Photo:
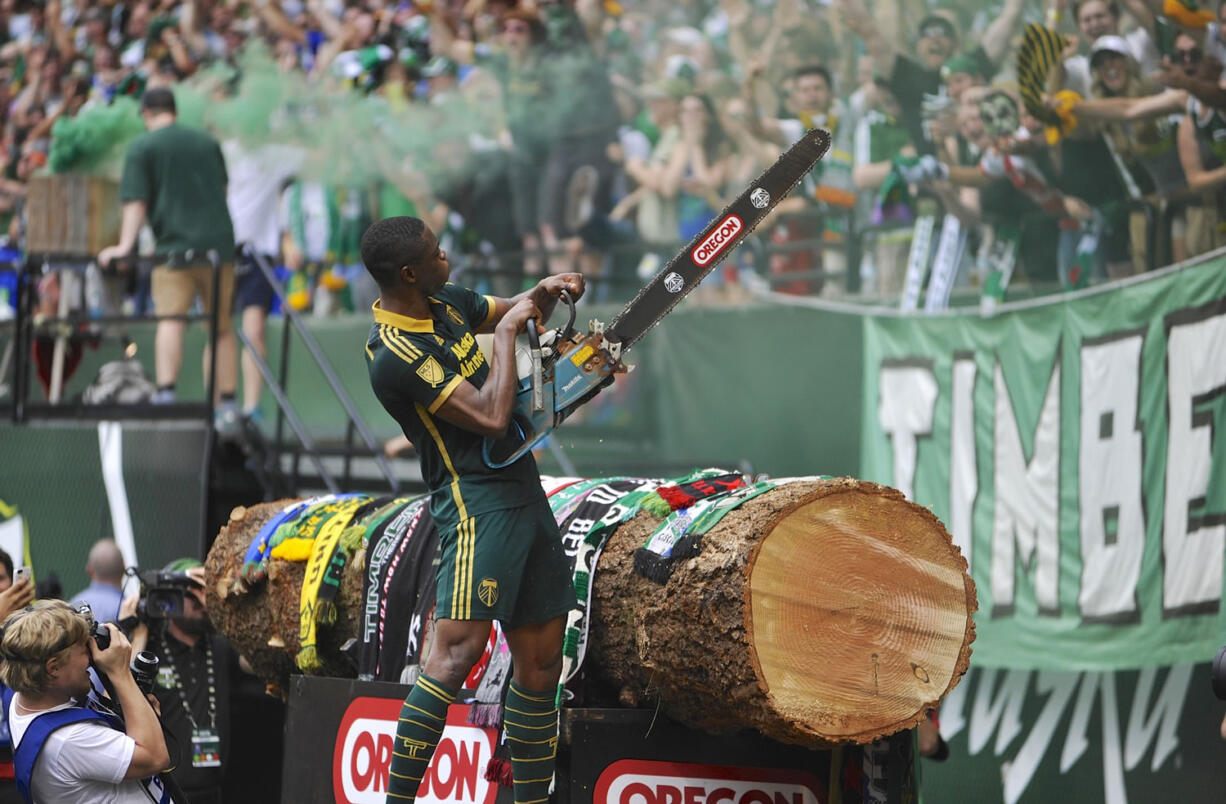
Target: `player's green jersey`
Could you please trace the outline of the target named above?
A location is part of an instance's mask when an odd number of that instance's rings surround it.
[[[377,301],[373,307],[374,321],[365,349],[373,392],[419,452],[423,476],[431,491],[431,512],[441,528],[454,525],[476,514],[526,505],[543,496],[538,471],[530,453],[504,469],[489,469],[482,457],[483,436],[439,419],[436,414],[461,382],[468,381],[480,389],[489,375],[489,366],[473,335],[492,319],[495,300],[450,283],[429,299],[431,319],[415,319],[382,310]]]

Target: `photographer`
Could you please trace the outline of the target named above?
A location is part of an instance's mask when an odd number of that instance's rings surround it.
[[[137,649],[146,646],[161,659],[154,695],[160,702],[163,726],[177,749],[172,776],[186,794],[188,804],[213,804],[222,800],[223,774],[230,747],[230,686],[240,662],[227,640],[213,632],[204,605],[204,570],[200,563],[192,559],[179,559],[164,567],[158,589],[142,582],[142,597],[146,603],[144,615],[133,620],[138,608],[138,597],[126,598],[120,612],[122,625],[133,624],[132,640]],[[177,599],[181,591],[182,605],[169,612],[162,604],[167,595]]]
[[[171,764],[158,718],[128,669],[133,647],[114,625],[101,626],[109,635],[109,646],[103,651],[91,635],[88,621],[61,600],[39,601],[9,616],[0,630],[0,677],[9,689],[3,697],[13,741],[18,786],[31,802],[120,802],[170,802],[156,775]],[[91,692],[90,662],[111,681],[126,723],[104,710]]]
[[[29,603],[34,597],[34,587],[29,577],[15,577],[12,557],[5,551],[0,548],[0,621]],[[14,778],[11,744],[7,722],[0,711],[0,804],[17,804],[23,800],[17,790]]]

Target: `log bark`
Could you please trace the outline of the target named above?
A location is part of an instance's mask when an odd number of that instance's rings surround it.
[[[629,705],[652,705],[684,725],[716,733],[752,728],[783,742],[817,746],[844,742],[865,743],[916,724],[959,680],[968,668],[977,601],[966,563],[938,518],[890,487],[844,478],[786,484],[756,497],[730,513],[705,535],[699,555],[676,563],[666,584],[648,580],[633,571],[634,549],[641,547],[660,521],[644,511],[620,527],[606,543],[595,574],[585,672]],[[215,623],[270,683],[284,684],[298,647],[298,600],[304,565],[272,560],[267,583],[248,592],[234,582],[246,548],[261,525],[288,501],[235,510],[205,562],[210,579],[208,604]],[[341,618],[333,628],[321,630],[319,644],[327,675],[352,675],[352,667],[338,650],[356,632],[361,601],[360,553],[347,569],[339,600]]]
[[[294,659],[299,649],[299,602],[306,564],[276,559],[269,561],[267,580],[250,590],[238,581],[248,546],[265,522],[295,500],[284,500],[233,509],[228,524],[223,526],[206,559],[206,606],[214,627],[226,636],[273,692],[286,690],[289,675],[299,672]],[[346,567],[337,601],[338,619],[334,626],[319,628],[318,646],[323,665],[320,675],[352,678],[355,674],[352,662],[339,649],[358,631],[362,602],[362,569],[365,554],[360,553]]]
[[[888,487],[849,478],[785,485],[753,499],[728,515],[704,539],[700,554],[678,565],[664,586],[635,574],[631,557],[655,527],[655,519],[641,513],[617,530],[605,547],[595,575],[589,662],[596,673],[621,684],[621,700],[635,706],[658,700],[661,710],[682,723],[716,733],[752,727],[781,742],[815,745],[843,742],[865,743],[915,724],[957,683],[969,666],[976,596],[965,562],[938,518]]]

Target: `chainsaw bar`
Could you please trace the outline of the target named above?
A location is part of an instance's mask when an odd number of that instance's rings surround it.
[[[606,338],[622,354],[665,316],[731,252],[801,180],[830,148],[832,135],[822,128],[808,132],[786,151],[732,202],[701,232],[648,282],[611,323],[605,333]]]

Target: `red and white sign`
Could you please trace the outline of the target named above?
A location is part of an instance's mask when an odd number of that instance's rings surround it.
[[[394,699],[359,697],[350,703],[341,721],[334,748],[333,775],[334,796],[337,804],[383,804],[386,796],[389,769],[401,702]],[[450,707],[444,732],[420,787],[416,801],[422,804],[493,804],[497,795],[497,785],[484,779],[484,773],[495,748],[497,731],[469,725],[466,721],[470,706],[457,704]]]
[[[721,254],[744,228],[742,220],[736,214],[729,214],[720,223],[704,240],[695,247],[691,254],[692,261],[699,266],[705,266]]]
[[[636,760],[619,760],[606,767],[597,781],[592,804],[826,804],[826,798],[816,777],[806,771],[799,771]]]

